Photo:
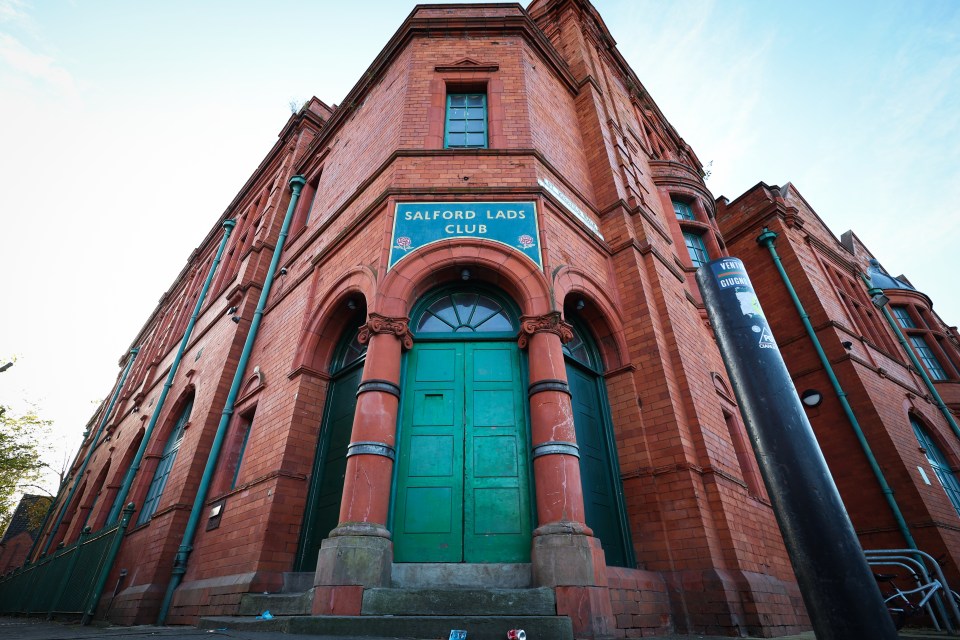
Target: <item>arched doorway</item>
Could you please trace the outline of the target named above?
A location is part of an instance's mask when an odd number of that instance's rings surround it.
[[[516,340],[519,322],[514,303],[492,289],[462,286],[442,289],[425,296],[415,307],[410,320],[416,343],[406,356],[399,419],[395,495],[392,522],[395,562],[503,563],[529,562],[533,518],[530,499],[529,434],[525,393],[526,370]]]
[[[616,449],[602,375],[602,363],[594,341],[585,327],[575,318],[567,317],[573,329],[573,339],[563,345],[568,383],[571,391],[576,437],[580,455],[580,467],[586,523],[601,542],[608,565],[633,567],[635,563],[629,542]]]
[[[335,353],[330,369],[331,375],[317,447],[295,566],[296,571],[307,572],[315,570],[321,543],[338,524],[346,465],[346,454],[350,440],[356,404],[356,395],[361,379],[367,346],[357,341],[359,326],[355,326],[345,333]]]

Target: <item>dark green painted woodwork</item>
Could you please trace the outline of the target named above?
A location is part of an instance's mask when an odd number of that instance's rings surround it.
[[[396,497],[393,522],[394,557],[397,562],[529,562],[531,529],[526,454],[528,448],[519,351],[513,342],[439,342],[416,344],[409,354],[402,402]]]
[[[332,381],[328,392],[326,413],[315,459],[307,508],[296,565],[296,571],[311,571],[315,570],[321,543],[338,524],[339,513],[346,469],[346,452],[350,441],[354,414],[356,406],[356,393],[362,376],[362,366],[358,365],[337,375]]]
[[[601,541],[608,565],[626,566],[625,552],[619,517],[611,458],[603,423],[604,408],[601,400],[597,377],[568,362],[566,370],[571,392],[577,442],[580,450],[580,462],[581,482],[583,490],[586,523]]]

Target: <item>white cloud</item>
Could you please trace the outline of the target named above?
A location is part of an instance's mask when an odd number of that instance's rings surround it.
[[[63,98],[74,98],[78,96],[78,92],[76,84],[70,73],[58,65],[53,57],[35,52],[31,50],[16,38],[7,34],[0,34],[0,60],[14,71],[39,81],[53,90]]]

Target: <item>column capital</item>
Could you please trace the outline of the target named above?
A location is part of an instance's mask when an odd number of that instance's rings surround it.
[[[413,345],[413,337],[408,325],[409,319],[405,317],[399,318],[391,318],[370,312],[367,323],[360,327],[357,340],[362,344],[367,344],[372,334],[391,334],[396,336],[401,342],[404,349],[411,349]]]
[[[518,344],[521,349],[525,349],[528,345],[530,337],[537,333],[551,333],[557,335],[562,343],[566,343],[573,339],[573,331],[571,325],[562,320],[560,311],[553,311],[539,316],[520,316],[521,328],[518,337]]]

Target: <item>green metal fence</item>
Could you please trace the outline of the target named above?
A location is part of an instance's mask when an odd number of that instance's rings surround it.
[[[58,550],[53,555],[25,565],[0,578],[0,614],[37,615],[81,615],[85,624],[92,618],[134,509],[132,502],[124,510],[120,522],[93,533],[86,528],[76,543]]]

